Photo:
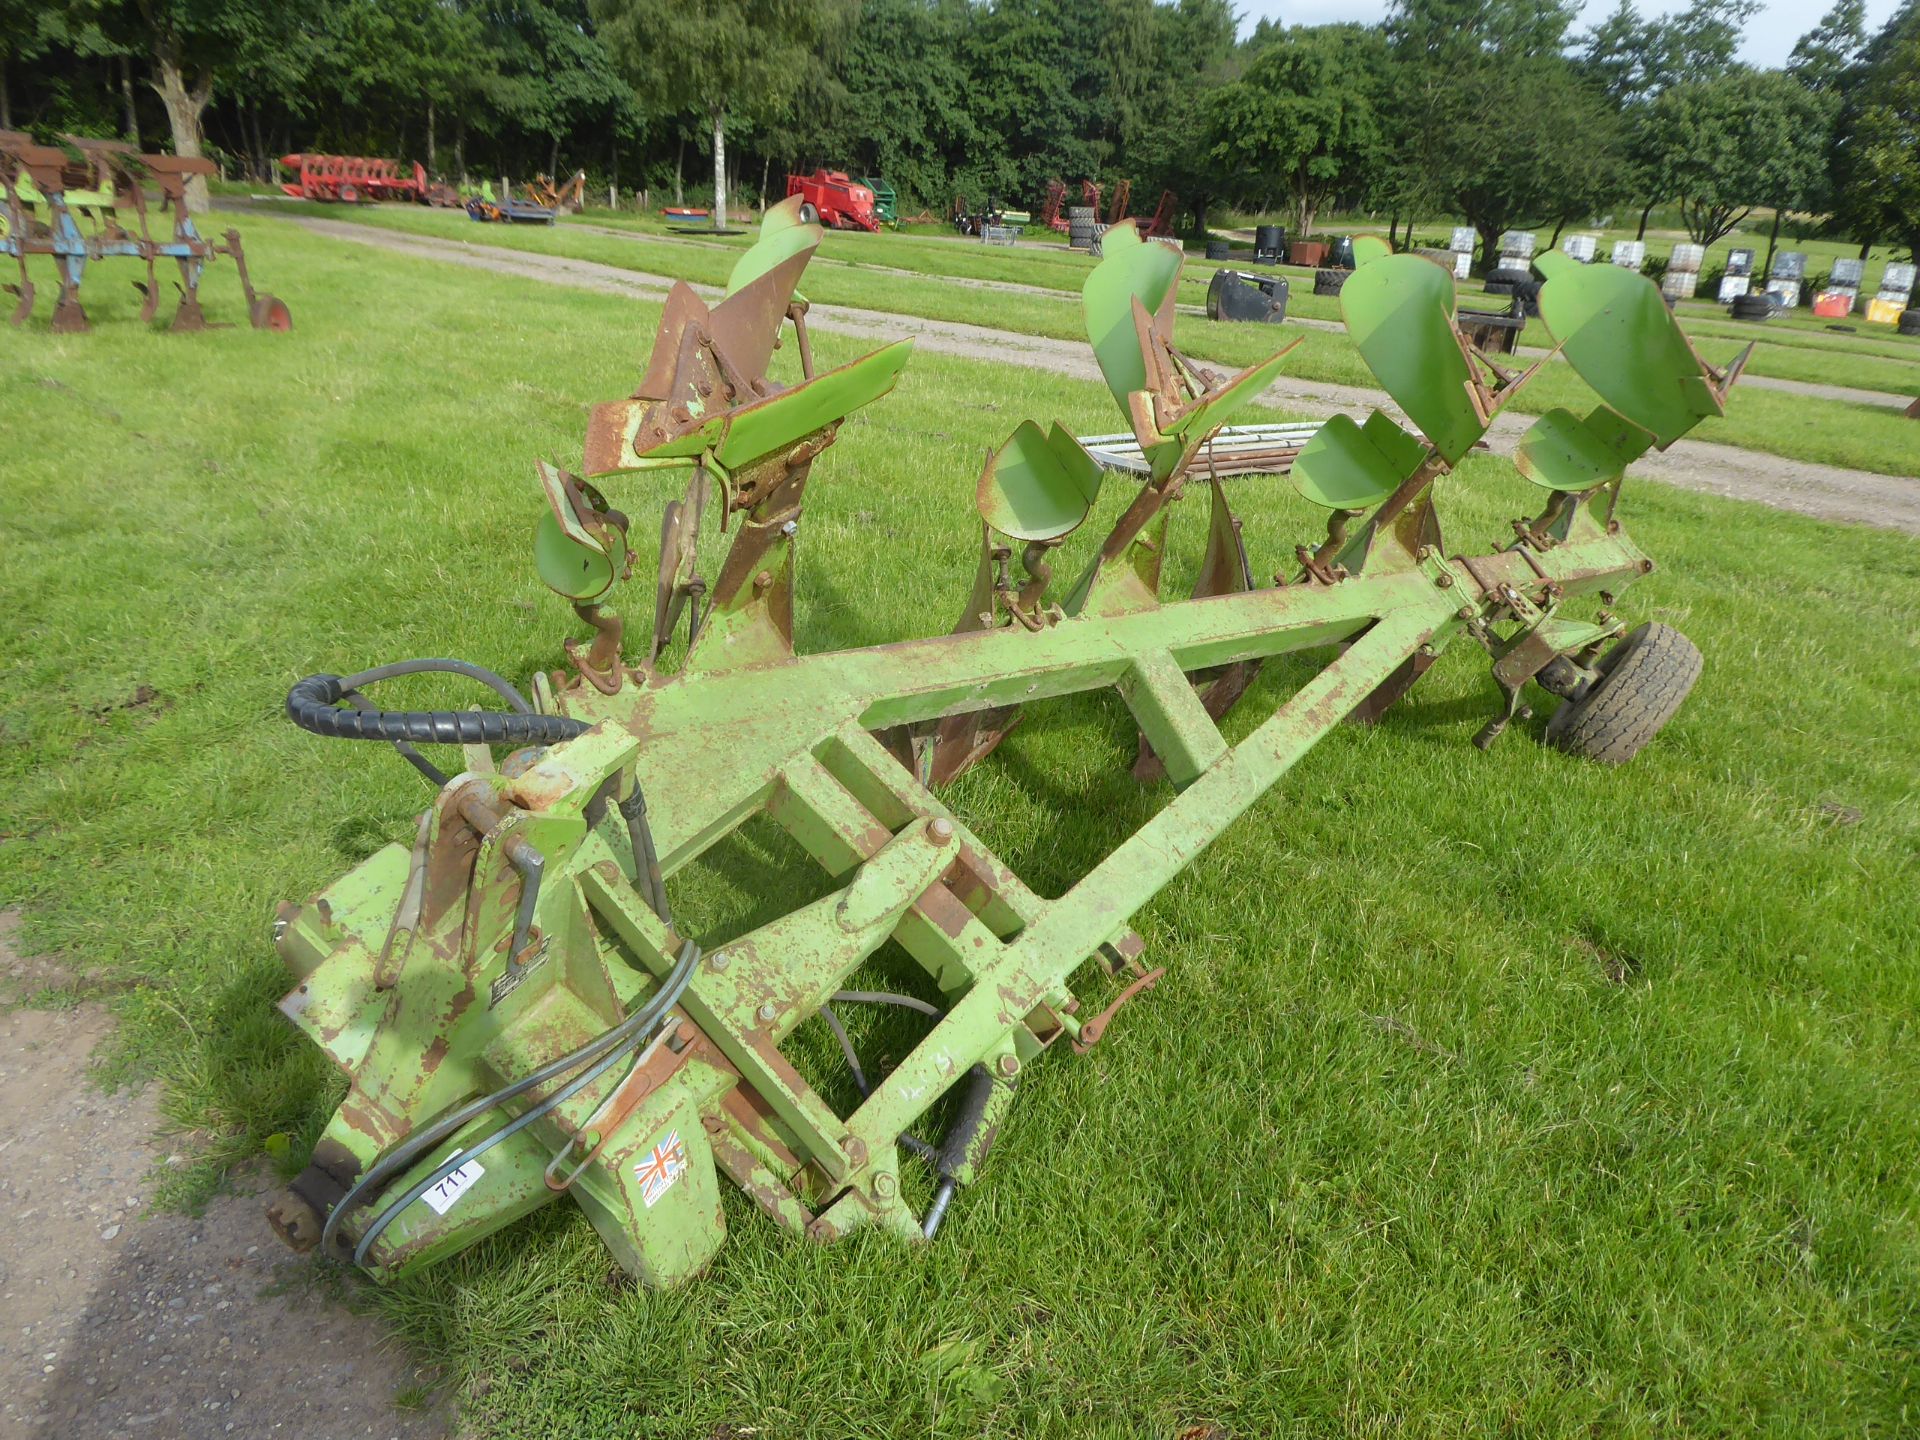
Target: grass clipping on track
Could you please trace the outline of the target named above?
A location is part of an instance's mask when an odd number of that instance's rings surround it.
[[[978,1187],[961,1195],[936,1245],[798,1245],[729,1192],[729,1239],[710,1275],[674,1295],[630,1289],[581,1215],[562,1204],[371,1302],[441,1370],[482,1436],[1236,1436],[1421,1433],[1899,1433],[1916,1406],[1915,1207],[1920,815],[1920,571],[1914,541],[1629,482],[1625,522],[1662,568],[1620,598],[1623,615],[1677,625],[1706,653],[1706,676],[1673,725],[1631,766],[1607,772],[1534,744],[1548,709],[1483,755],[1468,743],[1494,703],[1483,657],[1459,645],[1377,730],[1339,729],[1136,920],[1167,980],[1125,1011],[1093,1055],[1036,1065]],[[286,982],[267,938],[271,914],[409,830],[426,791],[388,749],[317,741],[279,713],[295,677],[417,654],[455,654],[524,677],[580,628],[531,571],[535,455],[577,462],[587,405],[631,390],[658,308],[363,250],[249,221],[249,259],[294,311],[291,335],[146,333],[102,270],[89,337],[16,334],[0,355],[0,540],[0,894],[28,911],[23,945],[123,981],[117,1074],[159,1071],[202,1185],[263,1148],[296,1169],[339,1093],[337,1077],[272,1009]],[[946,631],[965,599],[977,535],[969,498],[983,452],[1023,417],[1114,429],[1104,390],[1034,372],[921,355],[817,465],[805,517],[797,632],[807,651]],[[1062,890],[1168,797],[1127,777],[1135,733],[1117,699],[1100,696],[1041,709],[948,798],[1042,894]],[[675,910],[724,934],[805,894],[775,836],[753,828],[675,881]],[[1537,496],[1501,458],[1474,458],[1442,491],[1453,546],[1494,545]],[[1280,481],[1231,482],[1257,571],[1271,573],[1323,522]],[[1203,498],[1177,508],[1168,592],[1191,582],[1206,518]],[[1276,663],[1229,721],[1238,739],[1306,672]],[[898,1060],[911,1031],[864,1032],[870,1069]],[[245,318],[220,266],[204,286],[213,318]],[[640,479],[608,491],[638,517],[666,496]],[[395,705],[449,696],[425,679],[392,688]],[[1114,481],[1076,557],[1123,499]],[[825,364],[856,352],[822,335]]]

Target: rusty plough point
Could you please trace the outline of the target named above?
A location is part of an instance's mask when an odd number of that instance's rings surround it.
[[[455,1252],[564,1192],[574,1197],[624,1267],[654,1286],[696,1275],[723,1241],[722,1176],[793,1233],[824,1242],[867,1226],[920,1239],[975,1176],[1029,1065],[1062,1037],[1083,1051],[1158,980],[1129,919],[1343,718],[1378,715],[1463,633],[1491,653],[1504,726],[1529,679],[1563,700],[1551,737],[1605,761],[1646,742],[1685,694],[1683,641],[1662,626],[1626,632],[1610,612],[1575,620],[1567,608],[1618,591],[1651,568],[1616,515],[1624,464],[1722,405],[1730,378],[1697,363],[1648,282],[1604,266],[1554,276],[1541,297],[1544,323],[1604,403],[1588,417],[1543,416],[1519,458],[1551,498],[1503,549],[1448,557],[1432,492],[1525,378],[1492,370],[1454,330],[1451,277],[1417,256],[1371,255],[1342,292],[1353,336],[1418,436],[1385,415],[1324,426],[1298,446],[1292,482],[1333,517],[1276,584],[1258,581],[1206,445],[1268,383],[1282,355],[1227,378],[1193,365],[1169,343],[1180,255],[1122,227],[1084,287],[1089,338],[1138,452],[1138,476],[1082,573],[1055,593],[1055,551],[1102,506],[1102,464],[1061,427],[1024,420],[988,457],[975,487],[982,555],[954,634],[832,654],[793,653],[794,548],[808,479],[849,415],[893,386],[908,356],[899,344],[834,370],[815,370],[798,283],[821,232],[779,206],[716,305],[676,287],[635,394],[593,410],[580,476],[543,464],[535,567],[592,628],[528,697],[492,672],[447,660],[303,680],[287,699],[291,718],[316,733],[394,743],[437,787],[410,843],[394,843],[275,925],[295,985],[281,1008],[347,1072],[349,1094],[272,1218],[287,1237],[391,1277]],[[1137,771],[1172,781],[1169,803],[1057,900],[1037,896],[940,800],[933,787],[982,759],[1029,702],[1113,687],[1143,734]],[[834,878],[834,891],[705,951],[701,919],[668,903],[674,875],[756,815],[780,825]],[[650,643],[632,647],[613,604],[635,566],[633,521],[657,471],[675,472],[661,527]],[[495,688],[509,709],[382,713],[363,692],[379,679],[423,669],[457,672]],[[920,1011],[926,1033],[890,1074],[868,1078],[835,1008],[878,1002]],[[1197,465],[1208,482],[1210,521],[1194,597],[1160,596],[1168,513]],[[1329,660],[1236,745],[1215,724],[1267,656],[1315,649]],[[849,1110],[829,1104],[782,1050],[816,1016],[842,1046],[861,1100]],[[852,989],[867,959],[893,941],[924,970],[920,996]],[[786,326],[798,341],[801,379],[785,386],[766,370]],[[449,779],[413,747],[464,744],[466,769]],[[733,534],[717,562],[699,553],[715,529]],[[928,1112],[957,1087],[943,1136]]]
[[[252,327],[283,332],[292,328],[286,304],[253,288],[239,232],[229,229],[219,244],[201,235],[184,203],[188,179],[217,172],[211,160],[140,154],[122,143],[67,136],[57,145],[43,145],[18,132],[0,131],[0,187],[5,209],[0,216],[0,254],[13,256],[18,266],[17,305],[10,319],[18,327],[32,314],[35,291],[26,261],[31,254],[51,257],[61,283],[51,323],[55,333],[81,333],[91,328],[78,295],[87,265],[112,257],[134,258],[147,268],[140,319],[150,323],[159,308],[156,262],[171,260],[178,264],[180,300],[171,328],[183,332],[208,328],[199,300],[200,279],[208,264],[219,255],[231,257],[248,303]],[[173,218],[170,236],[156,240],[150,228],[146,185],[153,184]]]

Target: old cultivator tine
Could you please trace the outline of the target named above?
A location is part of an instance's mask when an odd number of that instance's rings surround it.
[[[675,286],[635,393],[592,410],[579,475],[542,462],[535,570],[594,630],[591,650],[564,642],[574,668],[537,675],[531,699],[480,667],[439,659],[303,680],[287,698],[290,717],[320,735],[467,746],[468,768],[440,786],[413,831],[277,921],[277,945],[295,980],[281,1009],[346,1072],[348,1094],[273,1217],[285,1236],[393,1277],[454,1253],[564,1193],[584,1210],[620,1264],[651,1286],[687,1282],[724,1241],[721,1183],[736,1185],[779,1227],[819,1243],[871,1226],[913,1242],[934,1234],[1009,1119],[1021,1072],[1064,1038],[1080,1053],[1111,1032],[1122,1007],[1160,982],[1130,919],[1339,722],[1384,711],[1461,635],[1490,653],[1504,727],[1529,680],[1579,706],[1605,697],[1598,651],[1626,628],[1607,608],[1580,620],[1569,609],[1613,596],[1653,567],[1621,527],[1616,500],[1625,463],[1720,406],[1733,376],[1700,367],[1645,280],[1603,268],[1549,279],[1541,310],[1557,344],[1603,399],[1593,414],[1543,416],[1518,457],[1551,498],[1486,553],[1448,554],[1434,492],[1531,372],[1505,371],[1460,336],[1451,277],[1425,260],[1369,248],[1342,295],[1349,330],[1412,431],[1387,413],[1327,423],[1297,456],[1292,483],[1331,514],[1284,577],[1251,562],[1208,446],[1284,365],[1285,350],[1235,376],[1211,374],[1171,345],[1180,252],[1117,227],[1083,290],[1089,340],[1146,471],[1115,500],[1093,456],[1060,425],[1024,419],[989,455],[974,487],[981,553],[954,633],[835,653],[795,653],[796,545],[809,478],[849,417],[900,381],[905,342],[824,372],[814,368],[798,282],[822,235],[792,200],[771,212],[716,305]],[[1036,895],[935,790],[987,756],[1032,703],[1112,688],[1142,734],[1135,772],[1172,798],[1062,896]],[[782,829],[831,876],[829,891],[703,953],[696,907],[667,901],[673,878],[756,816]],[[445,669],[493,687],[510,709],[380,712],[361,687],[411,669]],[[627,656],[613,601],[635,568],[626,507],[662,504],[650,644]],[[869,1078],[838,1014],[867,1002],[907,1006],[926,1028],[890,1074]],[[1233,744],[1216,723],[1269,656],[1313,650],[1325,663]],[[1191,599],[1161,595],[1169,516],[1195,473],[1207,481],[1206,548]],[[859,1100],[830,1104],[783,1052],[796,1029],[820,1024],[845,1051]],[[1103,506],[1108,527],[1074,574],[1055,562]],[[709,574],[697,558],[709,511],[728,548]],[[798,341],[798,376],[768,373],[786,325]],[[882,988],[869,965],[888,946],[912,964]],[[689,643],[666,664],[684,610]]]

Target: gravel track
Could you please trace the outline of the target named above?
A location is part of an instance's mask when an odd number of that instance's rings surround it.
[[[7,1440],[99,1440],[104,1437],[198,1440],[282,1436],[295,1440],[430,1440],[449,1435],[452,1419],[422,1388],[423,1379],[373,1320],[355,1317],[317,1288],[313,1263],[286,1250],[267,1226],[258,1194],[221,1194],[197,1216],[147,1212],[156,1174],[169,1164],[168,1150],[152,1138],[162,1127],[156,1086],[104,1094],[87,1077],[88,1057],[113,1028],[107,1008],[91,1002],[71,1009],[0,1009],[0,1200],[9,1216],[0,1262],[0,1436]],[[0,912],[0,990],[11,1003],[73,978],[54,963],[22,958],[10,945],[17,912]],[[396,1405],[412,1390],[426,1408]]]

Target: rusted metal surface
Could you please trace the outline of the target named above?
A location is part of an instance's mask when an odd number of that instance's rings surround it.
[[[256,329],[283,331],[292,328],[289,308],[274,296],[254,289],[239,232],[229,229],[218,243],[201,236],[184,200],[187,180],[216,173],[211,160],[140,154],[120,143],[64,136],[56,145],[43,145],[18,132],[0,132],[0,190],[4,190],[5,226],[0,252],[14,256],[19,274],[12,323],[19,327],[31,316],[36,292],[27,259],[36,255],[51,258],[60,284],[51,321],[54,333],[80,333],[90,328],[79,294],[87,266],[109,258],[130,258],[146,266],[141,322],[153,320],[161,297],[156,264],[169,259],[177,265],[180,300],[170,328],[180,332],[209,328],[199,298],[199,283],[208,264],[222,255],[231,259],[247,302],[249,322]],[[147,185],[158,189],[161,209],[172,213],[171,232],[157,239],[151,227]]]

